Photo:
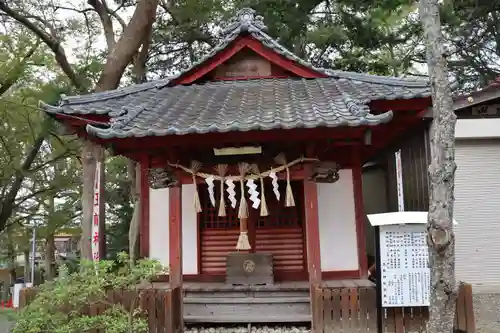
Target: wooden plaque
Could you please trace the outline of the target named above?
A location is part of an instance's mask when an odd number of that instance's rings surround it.
[[[226,274],[226,283],[236,285],[260,285],[273,284],[274,281],[273,274],[272,254],[266,253],[242,253],[236,252],[234,253],[230,253],[227,258]]]

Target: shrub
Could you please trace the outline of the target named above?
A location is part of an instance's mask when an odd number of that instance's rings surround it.
[[[97,263],[85,261],[81,262],[80,270],[70,274],[66,266],[61,266],[58,278],[51,282],[46,283],[38,287],[35,299],[27,306],[20,311],[12,333],[77,333],[86,332],[92,329],[101,329],[108,333],[134,333],[147,332],[147,323],[140,308],[134,309],[138,305],[127,308],[120,304],[115,304],[107,298],[107,292],[111,290],[127,289],[140,293],[139,285],[149,281],[163,269],[158,262],[150,260],[140,260],[134,265],[130,265],[127,254],[120,254],[117,261],[108,261],[104,260]],[[88,307],[99,305],[107,307],[103,313],[92,316],[88,315]]]

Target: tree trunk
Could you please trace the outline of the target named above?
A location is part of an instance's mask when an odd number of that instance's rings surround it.
[[[55,268],[54,264],[55,260],[55,245],[54,234],[51,233],[46,237],[45,242],[45,281],[52,281],[55,277]]]
[[[133,15],[122,36],[109,52],[105,65],[95,89],[96,93],[108,90],[116,89],[127,65],[131,63],[149,32],[154,21],[158,4],[158,0],[139,0]],[[83,177],[82,204],[82,221],[81,258],[92,260],[91,243],[92,217],[93,203],[93,185],[96,161],[100,160],[102,164],[102,176],[101,185],[104,180],[104,152],[102,148],[94,145],[91,142],[85,141],[82,151]],[[102,226],[100,231],[101,237],[105,237],[104,236],[105,227],[104,222],[104,202],[102,199],[100,209]],[[105,249],[105,240],[101,238],[101,249]]]
[[[82,223],[81,221],[82,232],[80,244],[81,259],[92,260],[91,238],[92,226],[93,198],[93,185],[95,174],[96,161],[94,152],[95,146],[89,141],[84,141],[83,143],[81,156],[83,172],[82,173],[83,180],[82,197]]]
[[[455,239],[453,228],[454,178],[456,166],[454,158],[454,130],[456,121],[448,76],[447,64],[444,53],[444,46],[437,0],[421,0],[419,9],[420,17],[426,42],[427,56],[427,61],[433,96],[433,122],[431,140],[431,164],[429,168],[430,189],[429,187],[430,199],[428,221],[427,227],[431,275],[431,290],[430,318],[427,325],[429,333],[453,333],[456,293],[455,268],[455,255],[454,251]]]

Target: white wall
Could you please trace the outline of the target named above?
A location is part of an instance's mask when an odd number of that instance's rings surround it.
[[[352,170],[348,169],[344,169],[339,172],[340,179],[333,184],[317,183],[318,193],[318,208],[319,218],[320,240],[321,267],[323,271],[332,271],[355,270],[359,269],[356,230]]]
[[[455,131],[455,135],[457,139],[468,139],[491,138],[500,138],[500,118],[484,118],[482,119],[459,119],[456,124]]]
[[[160,261],[162,265],[168,267],[169,263],[169,188],[165,189],[150,189],[150,198],[149,202],[150,216],[149,226],[150,248],[149,250],[150,258],[155,259]],[[193,206],[194,190],[194,184],[182,185],[182,226],[183,274],[198,274],[198,266],[197,217]]]
[[[149,255],[151,259],[159,260],[163,266],[168,267],[169,263],[168,241],[169,239],[169,188],[159,189],[150,189],[149,206],[150,213],[149,216]]]
[[[197,214],[194,208],[194,202],[195,184],[182,185],[182,238],[183,260],[183,274],[198,274],[198,232],[197,228],[198,224],[197,218]]]

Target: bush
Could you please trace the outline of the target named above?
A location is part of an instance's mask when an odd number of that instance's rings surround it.
[[[149,282],[163,269],[158,262],[150,260],[141,260],[131,266],[127,254],[120,254],[117,261],[101,261],[97,263],[85,261],[81,262],[80,270],[71,274],[65,265],[61,266],[59,275],[54,281],[46,283],[38,287],[37,295],[31,303],[20,311],[12,333],[77,333],[86,332],[92,329],[101,329],[108,333],[134,333],[147,332],[147,322],[142,315],[142,309],[130,310],[119,304],[115,304],[107,299],[107,291],[112,290],[125,289],[134,290],[140,293],[139,285],[145,282]],[[104,313],[92,316],[87,315],[89,305],[101,305],[107,308]]]

